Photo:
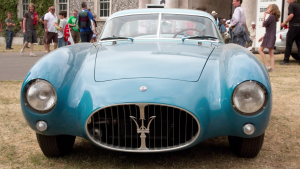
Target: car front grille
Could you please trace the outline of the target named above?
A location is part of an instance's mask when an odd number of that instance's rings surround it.
[[[193,143],[200,133],[200,125],[197,119],[190,113],[182,109],[171,106],[154,104],[126,104],[122,105],[116,105],[103,108],[93,113],[88,119],[86,125],[86,131],[90,139],[95,143],[103,147],[121,151],[144,152],[167,151],[181,148]],[[148,128],[149,121],[150,123],[149,128]]]

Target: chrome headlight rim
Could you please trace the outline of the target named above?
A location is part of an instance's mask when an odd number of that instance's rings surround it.
[[[41,114],[45,114],[50,112],[56,107],[57,101],[57,95],[56,91],[54,87],[49,81],[42,79],[34,79],[32,80],[25,85],[22,95],[24,101],[24,105],[31,111],[35,113]],[[40,110],[33,107],[29,102],[27,98],[27,95],[30,88],[35,82],[37,82],[38,81],[43,81],[49,83],[54,92],[55,99],[54,104],[50,107],[46,109]]]
[[[239,114],[245,116],[254,116],[262,112],[267,106],[269,98],[269,96],[267,88],[261,83],[257,81],[252,80],[249,80],[245,81],[237,85],[232,93],[231,100],[232,106],[235,111]],[[250,83],[248,82],[258,85],[261,89],[263,91],[265,100],[260,109],[258,109],[258,110],[251,113],[247,113],[240,110],[235,106],[234,100],[234,96],[236,92],[237,91],[239,86],[245,83]]]

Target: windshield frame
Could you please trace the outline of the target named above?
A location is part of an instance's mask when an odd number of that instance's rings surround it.
[[[101,33],[99,37],[98,36],[98,41],[101,41],[102,37],[102,36],[107,25],[111,20],[116,18],[121,17],[133,15],[141,15],[154,14],[158,14],[158,26],[156,36],[155,38],[133,38],[136,39],[166,39],[179,40],[175,38],[162,38],[160,37],[161,27],[161,23],[162,15],[165,14],[182,15],[195,16],[200,17],[204,17],[210,20],[214,26],[215,29],[217,33],[217,38],[219,39],[212,40],[204,40],[206,41],[212,41],[216,42],[216,40],[220,41],[218,42],[223,42],[223,39],[220,37],[222,37],[216,26],[215,21],[210,18],[210,17],[203,15],[192,14],[182,13],[164,12],[149,12],[145,13],[136,13],[120,15],[108,18],[108,19],[105,23],[101,31]],[[204,39],[191,39],[194,40],[199,40],[203,41]]]

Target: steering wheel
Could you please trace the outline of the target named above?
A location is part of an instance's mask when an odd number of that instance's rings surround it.
[[[201,31],[197,29],[193,28],[186,28],[188,29],[184,29],[174,34],[173,38],[174,38],[179,34],[186,31],[191,30],[196,31],[203,34],[203,35],[205,34]]]

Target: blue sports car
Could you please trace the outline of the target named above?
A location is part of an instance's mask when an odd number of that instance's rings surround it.
[[[228,136],[229,145],[237,156],[250,158],[257,156],[263,144],[264,134],[269,122],[272,108],[272,97],[271,86],[267,70],[255,56],[244,48],[233,44],[225,45],[212,16],[205,12],[194,10],[172,9],[139,9],[118,12],[112,15],[107,21],[97,43],[83,43],[60,48],[44,56],[30,70],[23,83],[21,91],[21,104],[23,113],[30,127],[35,131],[39,145],[45,156],[52,157],[63,156],[71,151],[76,137],[83,137],[99,147],[116,151],[144,153],[175,151],[192,147],[207,139],[220,136]]]

